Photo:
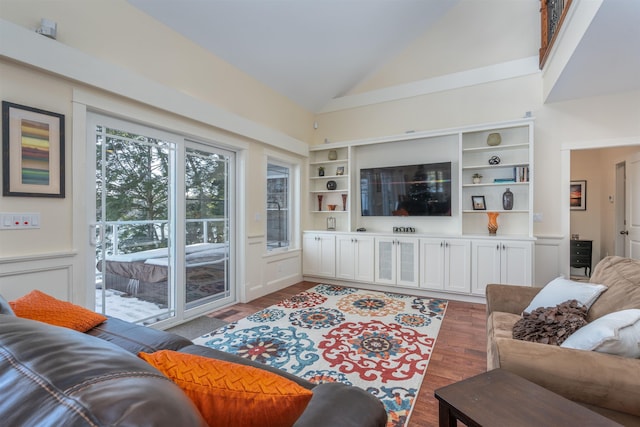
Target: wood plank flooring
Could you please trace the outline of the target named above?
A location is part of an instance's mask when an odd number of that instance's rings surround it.
[[[438,403],[434,396],[435,389],[481,373],[486,371],[486,324],[485,305],[450,300],[423,383],[418,395],[412,415],[407,427],[429,427],[438,425]],[[238,320],[314,286],[318,283],[301,282],[285,289],[244,304],[239,304],[208,314],[208,316],[231,322]]]

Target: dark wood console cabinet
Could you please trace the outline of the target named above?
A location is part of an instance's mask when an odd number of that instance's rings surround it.
[[[570,240],[570,266],[576,268],[584,268],[586,276],[590,277],[591,273],[592,259],[592,240]]]

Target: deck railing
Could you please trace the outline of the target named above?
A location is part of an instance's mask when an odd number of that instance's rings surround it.
[[[539,65],[541,70],[543,68],[549,53],[565,17],[572,0],[541,0],[541,44]]]

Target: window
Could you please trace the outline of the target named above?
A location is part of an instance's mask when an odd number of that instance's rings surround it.
[[[267,166],[267,200],[266,204],[267,220],[267,250],[270,251],[289,247],[290,243],[292,223],[291,207],[292,183],[293,166],[284,163],[269,159]]]

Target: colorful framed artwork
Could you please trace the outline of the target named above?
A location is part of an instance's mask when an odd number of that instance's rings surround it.
[[[2,155],[3,175],[3,196],[36,197],[50,197],[65,198],[65,171],[64,128],[65,120],[64,115],[3,101],[2,106],[3,140]]]
[[[575,181],[571,181],[570,186],[570,210],[586,210],[586,180],[579,180]]]
[[[338,166],[336,170],[336,174],[337,176],[344,175],[345,168],[343,167],[345,166]]]
[[[472,204],[473,210],[486,210],[485,196],[471,196],[472,200]]]

